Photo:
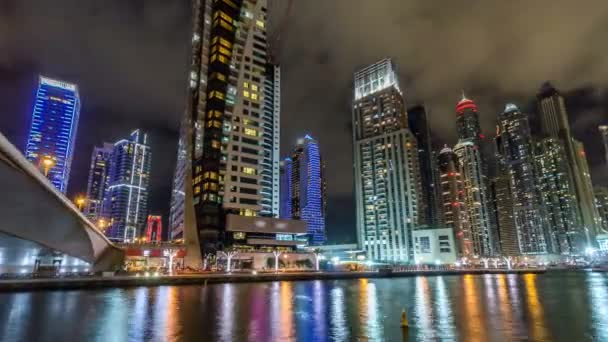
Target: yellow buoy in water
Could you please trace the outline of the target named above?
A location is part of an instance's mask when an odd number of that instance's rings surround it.
[[[401,320],[401,327],[409,327],[409,324],[407,318],[406,311],[404,310],[402,311]]]

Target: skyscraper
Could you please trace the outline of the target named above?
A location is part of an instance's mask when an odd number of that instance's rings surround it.
[[[602,233],[607,234],[608,232],[608,187],[596,186],[594,189],[597,208],[601,218]]]
[[[262,198],[260,216],[264,216],[279,217],[279,186],[280,178],[279,174],[280,152],[280,69],[278,65],[266,64],[266,77],[264,85],[264,100],[263,123],[263,151],[264,155],[261,166],[261,173],[262,177],[261,182],[262,187],[261,192]]]
[[[545,214],[538,187],[538,180],[534,166],[534,152],[528,116],[522,112],[514,104],[509,103],[498,117],[497,142],[497,154],[509,177],[510,191],[512,198],[513,217],[517,234],[520,253],[526,254],[546,254],[552,251],[552,242],[545,220]]]
[[[575,140],[571,133],[568,117],[563,96],[548,82],[542,86],[537,98],[542,132],[545,136],[560,139],[563,144],[567,158],[570,176],[573,181],[584,231],[588,243],[593,243],[595,234],[598,234],[598,227],[599,217],[595,203],[592,186],[584,151],[581,143]]]
[[[490,256],[494,254],[492,243],[493,239],[492,233],[494,231],[491,224],[491,215],[489,206],[490,200],[484,179],[483,168],[481,153],[478,146],[474,144],[474,139],[468,140],[460,140],[454,148],[454,152],[458,157],[460,167],[460,171],[464,184],[465,202],[471,226],[471,235],[474,254],[481,256]]]
[[[189,127],[189,121],[182,122],[180,129],[180,136],[178,142],[176,165],[174,172],[170,204],[169,225],[169,240],[176,240],[184,238],[185,200],[186,194],[185,190],[187,175],[191,173],[190,162],[190,156],[187,143],[189,139],[188,133]]]
[[[493,197],[493,203],[495,212],[497,228],[497,235],[494,240],[499,242],[496,249],[500,249],[500,254],[507,256],[516,256],[520,254],[517,232],[513,215],[513,199],[510,187],[510,177],[503,166],[499,166],[498,174],[491,182],[491,193]]]
[[[560,139],[548,137],[536,142],[535,147],[536,170],[538,181],[538,188],[541,195],[541,200],[545,208],[547,225],[551,234],[554,253],[563,254],[575,254],[583,252],[586,240],[582,229],[582,225],[577,203],[576,192],[574,188],[574,182],[569,171],[568,162],[563,143]]]
[[[601,125],[598,127],[602,137],[605,153],[605,161],[607,164],[608,166],[608,125]]]
[[[87,187],[87,192],[86,196],[87,200],[86,206],[84,212],[87,217],[95,223],[97,223],[97,220],[103,218],[103,206],[106,201],[109,175],[113,148],[113,144],[104,143],[102,147],[94,147],[91,158]]]
[[[446,145],[440,152],[438,156],[439,180],[439,193],[441,197],[443,224],[453,229],[458,247],[458,254],[461,256],[472,256],[474,253],[471,232],[471,227],[465,200],[464,183],[461,176],[458,158],[454,152]]]
[[[457,122],[456,120],[458,139],[461,140],[467,140],[473,142],[476,146],[480,146],[480,141],[482,137],[477,106],[473,101],[467,98],[463,92],[461,101],[459,101],[456,107],[457,117]]]
[[[288,157],[281,161],[280,166],[280,218],[285,219],[292,219],[292,200],[293,196],[292,181],[293,167],[291,158]]]
[[[61,192],[66,194],[70,174],[70,170],[74,151],[80,108],[80,100],[77,85],[45,77],[40,75],[32,116],[31,125],[25,152],[25,156],[32,162],[40,166],[53,184]],[[45,159],[49,160],[48,165],[44,164]]]
[[[390,59],[384,59],[356,72],[354,77],[353,132],[355,185],[358,241],[361,248],[365,250],[369,259],[400,262],[413,261],[412,231],[419,223],[420,184],[419,180],[418,151],[416,138],[408,128],[404,99],[398,83],[394,65]]]
[[[108,194],[104,210],[111,223],[106,235],[112,240],[128,242],[142,234],[147,217],[148,191],[151,163],[151,152],[147,140],[147,135],[139,130],[135,130],[130,135],[129,139],[124,139],[114,143],[109,178]]]
[[[184,132],[185,150],[191,152],[191,163],[184,168],[191,171],[191,176],[186,173],[184,183],[185,195],[183,236],[187,245],[199,245],[201,253],[211,253],[229,246],[231,239],[225,231],[225,218],[227,214],[257,216],[263,209],[262,188],[265,152],[264,139],[267,128],[278,134],[278,122],[275,118],[279,98],[272,99],[273,109],[273,127],[265,128],[266,119],[265,96],[268,89],[266,81],[268,73],[267,18],[266,1],[244,0],[195,0],[193,10],[193,30],[187,106],[184,121],[188,128]],[[273,94],[277,96],[278,84],[278,68],[273,73]],[[274,174],[278,174],[278,158],[270,163]],[[277,148],[274,134],[272,138],[273,149]],[[194,255],[190,249],[188,256]],[[181,181],[173,182],[179,185]]]
[[[283,169],[281,183],[283,187],[281,202],[286,202],[280,206],[283,207],[282,218],[291,219],[297,219],[306,222],[309,245],[322,245],[326,239],[325,224],[326,210],[326,203],[325,182],[323,174],[323,164],[318,143],[311,136],[307,135],[300,140],[291,157],[283,162]],[[286,211],[290,209],[290,214]]]
[[[430,126],[428,122],[427,110],[424,105],[418,105],[408,109],[408,123],[411,131],[417,139],[418,153],[420,170],[421,194],[421,199],[419,203],[420,209],[419,224],[434,225],[438,224],[437,191],[436,186],[437,179],[436,175],[437,171],[432,152],[432,148]]]

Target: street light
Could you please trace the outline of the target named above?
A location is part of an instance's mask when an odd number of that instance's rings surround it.
[[[55,158],[49,155],[45,155],[40,159],[40,163],[42,167],[43,171],[45,177],[48,177],[49,172],[56,164]]]
[[[80,195],[78,195],[75,199],[75,203],[81,212],[86,202],[86,198],[84,196]]]

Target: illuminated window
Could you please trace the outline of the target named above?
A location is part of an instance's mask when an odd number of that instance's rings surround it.
[[[219,118],[223,115],[222,114],[220,111],[216,110],[210,110],[207,114],[207,118],[211,119],[212,118]]]
[[[206,190],[217,191],[217,184],[215,183],[204,183],[203,185],[203,189]]]
[[[257,216],[255,211],[254,211],[250,209],[241,209],[240,214],[242,216]]]
[[[246,234],[243,232],[234,232],[233,234],[233,238],[236,240],[242,240],[246,238]]]
[[[244,132],[245,134],[250,136],[257,137],[258,135],[258,134],[257,130],[250,128],[244,128]]]
[[[242,167],[242,172],[246,174],[252,175],[256,175],[256,169],[251,167]]]
[[[220,92],[221,91],[217,91],[213,90],[215,91],[211,91],[209,95],[209,99],[214,98],[214,97],[220,99],[224,100],[224,93]]]
[[[234,29],[234,27],[225,21],[224,20],[220,20],[220,25],[227,30],[232,32]]]
[[[217,174],[216,172],[208,171],[209,172],[205,172],[204,177],[205,179],[209,179],[216,180],[217,178]]]
[[[220,41],[219,39],[221,45],[225,46],[227,48],[231,48],[232,46],[232,45],[229,41],[225,39],[220,37]]]
[[[212,73],[210,78],[213,79],[217,79],[225,82],[226,80],[226,76],[224,74],[217,72],[213,72],[215,73]]]
[[[229,60],[225,56],[221,55],[220,55],[219,54],[218,59],[221,63],[228,64]]]
[[[233,22],[233,18],[229,16],[229,15],[224,12],[220,10],[214,13],[214,19],[218,17],[219,16],[225,20],[231,23]]]
[[[248,98],[250,97],[250,95],[249,91],[245,90],[243,92],[243,96],[244,96]]]
[[[265,28],[263,27],[265,26],[263,21],[257,20],[256,21],[256,25],[261,28]]]
[[[211,143],[211,147],[215,149],[220,149],[221,145],[220,141],[216,140],[212,140]]]
[[[258,90],[258,86],[254,84],[251,85],[251,89],[252,91],[256,91]]]
[[[251,94],[251,99],[254,100],[258,100],[258,94],[254,93]]]
[[[231,51],[230,51],[227,49],[223,47],[220,47],[219,50],[219,52],[227,56],[231,56]]]
[[[243,85],[244,88],[248,88],[249,87],[249,83],[248,82],[244,82]],[[253,86],[252,84],[252,88],[253,90]]]
[[[199,194],[201,189],[200,190],[200,186],[196,186],[195,188],[194,186],[194,194]]]

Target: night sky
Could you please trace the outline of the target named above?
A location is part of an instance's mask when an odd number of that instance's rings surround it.
[[[608,1],[447,1],[439,2],[376,0],[295,0],[291,16],[281,32],[282,44],[278,56],[283,69],[281,152],[286,156],[301,135],[310,134],[318,139],[326,162],[328,193],[328,236],[334,242],[355,241],[354,220],[351,119],[352,75],[355,70],[385,57],[392,57],[399,68],[402,88],[409,106],[422,101],[429,106],[431,126],[437,147],[444,143],[455,144],[455,105],[463,91],[478,103],[484,134],[493,137],[496,117],[506,102],[514,102],[533,116],[535,111],[535,93],[545,80],[550,80],[565,94],[575,137],[585,142],[595,184],[608,184],[608,178],[597,125],[608,122]],[[0,0],[0,131],[22,150],[25,145],[38,73],[76,83],[80,86],[82,107],[69,190],[70,197],[85,192],[90,156],[93,146],[123,138],[134,128],[142,128],[149,132],[152,143],[151,213],[168,214],[172,175],[174,167],[179,121],[184,109],[190,34],[190,0]],[[288,0],[278,0],[270,9],[281,19]]]

